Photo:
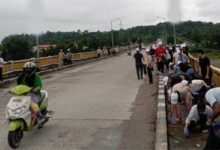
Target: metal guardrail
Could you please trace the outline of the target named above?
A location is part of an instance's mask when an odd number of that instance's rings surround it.
[[[5,62],[7,63],[3,65],[3,74],[6,74],[15,72],[22,71],[24,63],[28,62],[29,61],[34,61],[37,65],[39,68],[46,67],[52,65],[58,65],[59,63],[59,56],[58,55],[52,56],[37,58],[28,59],[16,61],[11,61]],[[73,61],[82,60],[93,58],[97,57],[98,56],[96,51],[91,51],[93,52],[87,52],[71,54],[73,55]]]
[[[212,74],[213,72],[212,77],[212,82],[215,87],[219,87],[220,85],[220,69],[216,67],[212,66],[211,65]],[[199,72],[199,63],[198,59],[195,58],[191,55],[189,55],[189,59],[192,66],[196,72]]]

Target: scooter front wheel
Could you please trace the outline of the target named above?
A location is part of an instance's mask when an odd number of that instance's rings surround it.
[[[18,129],[14,131],[9,131],[8,136],[8,142],[11,148],[12,146],[13,150],[14,148],[18,148],[20,144],[21,140],[23,136],[23,132],[21,128]]]

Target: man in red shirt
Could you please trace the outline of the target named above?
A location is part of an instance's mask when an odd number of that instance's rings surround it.
[[[164,70],[164,60],[165,58],[166,50],[163,46],[161,42],[160,41],[159,46],[160,47],[156,48],[155,53],[155,55],[157,59],[157,66],[158,70],[162,72],[163,74]]]

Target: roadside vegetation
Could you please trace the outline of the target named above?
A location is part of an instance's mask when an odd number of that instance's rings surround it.
[[[41,53],[40,56],[45,56],[54,55],[58,53],[61,48],[65,51],[70,48],[73,53],[85,51],[89,51],[97,49],[98,47],[102,48],[104,46],[111,46],[111,32],[99,32],[101,31],[94,32],[84,31],[76,30],[78,31],[66,32],[52,32],[48,31],[44,33],[39,36],[39,44],[55,44],[58,46],[56,48],[52,47],[48,50]],[[176,24],[176,29],[177,43],[181,43],[185,42],[191,46],[196,47],[191,50],[193,52],[195,48],[202,47],[207,53],[210,58],[216,59],[220,59],[220,23],[216,24],[209,22],[199,22],[187,21]],[[173,44],[173,24],[169,22],[165,23],[160,23],[156,25],[146,26],[139,26],[131,28],[124,30],[125,29],[117,30],[113,31],[114,39],[114,45],[121,46],[128,45],[134,43],[150,43],[154,42],[158,38],[164,38],[164,28],[166,25],[167,35],[167,43]],[[31,51],[32,47],[36,45],[36,36],[32,34],[22,34],[18,35],[11,35],[3,39],[0,46],[0,50],[5,60],[16,60],[28,58],[32,57],[36,57],[36,54]]]

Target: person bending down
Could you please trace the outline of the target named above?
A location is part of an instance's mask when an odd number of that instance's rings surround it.
[[[196,105],[192,106],[192,107],[185,121],[184,134],[187,139],[189,136],[189,132],[191,132],[199,125],[202,131],[208,129],[208,122],[210,122],[213,114],[213,112],[210,106],[206,105],[206,103],[204,102],[200,102]]]

